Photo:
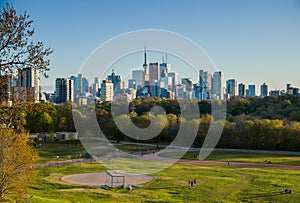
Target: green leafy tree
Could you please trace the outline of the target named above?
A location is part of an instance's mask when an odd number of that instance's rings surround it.
[[[70,103],[66,103],[58,107],[57,108],[57,112],[58,116],[57,123],[57,131],[70,131],[75,132],[75,128],[73,120],[72,109],[72,104]]]
[[[28,145],[29,137],[27,133],[23,131],[17,134],[13,129],[5,128],[1,128],[0,131],[0,194],[0,198],[4,198],[6,193],[11,192],[16,192],[20,198],[27,194],[30,184],[32,175],[32,171],[34,168],[37,155],[35,151]]]
[[[36,104],[30,104],[23,107],[27,110],[26,121],[26,128],[31,132],[54,132],[55,130],[55,126],[57,118],[57,110],[55,106],[53,104],[49,103],[40,103]]]

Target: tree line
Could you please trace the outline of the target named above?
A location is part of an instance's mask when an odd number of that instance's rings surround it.
[[[300,99],[296,97],[285,96],[275,97],[239,99],[235,98],[227,101],[227,110],[226,119],[223,132],[221,138],[218,143],[217,147],[234,148],[265,149],[284,150],[300,150],[300,124],[298,116],[300,103]],[[130,119],[137,127],[144,128],[149,126],[151,116],[160,123],[165,123],[163,129],[159,135],[148,142],[155,143],[170,143],[176,136],[178,131],[181,127],[190,123],[197,123],[199,129],[194,144],[196,146],[202,146],[204,140],[210,125],[214,125],[221,121],[211,116],[211,105],[210,101],[204,101],[190,100],[189,105],[193,104],[198,105],[201,117],[194,119],[190,119],[182,116],[178,101],[158,98],[139,98],[131,102],[128,107],[129,114],[123,114],[115,116],[119,121]],[[18,117],[24,128],[33,133],[42,132],[76,131],[73,120],[71,103],[67,103],[57,106],[50,103],[39,103],[37,104],[25,104],[20,107]],[[88,108],[94,108],[100,127],[104,134],[110,139],[132,141],[136,141],[123,134],[117,126],[112,116],[110,102],[98,104],[94,107],[85,107]],[[166,111],[166,115],[149,113],[150,109],[155,106],[160,106]],[[0,113],[5,111],[7,115],[10,108],[1,108]],[[76,110],[76,106],[72,111]]]

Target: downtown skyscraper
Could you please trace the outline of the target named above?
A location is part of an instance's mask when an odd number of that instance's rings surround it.
[[[230,79],[226,81],[226,92],[227,96],[225,97],[229,98],[237,96],[237,81],[234,79]]]
[[[74,101],[74,82],[72,79],[68,78],[57,78],[55,82],[55,102],[58,103],[64,103],[69,101],[72,102]]]
[[[222,72],[220,71],[216,71],[218,72],[214,72],[213,77],[212,88],[212,92],[213,98],[218,99],[219,99],[223,100],[225,95],[225,87],[224,76]]]

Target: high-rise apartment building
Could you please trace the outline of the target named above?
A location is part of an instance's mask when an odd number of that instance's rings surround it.
[[[159,82],[156,80],[152,80],[151,89],[151,96],[154,97],[159,97],[161,94],[161,89],[160,82]]]
[[[224,99],[225,89],[224,75],[223,74],[221,71],[216,71],[218,72],[214,72],[213,76],[212,91],[213,97],[215,97],[215,98],[223,100]]]
[[[233,97],[237,96],[237,81],[234,79],[230,79],[226,81],[226,90],[227,98]]]
[[[190,91],[188,92],[192,91],[193,87],[193,82],[191,78],[182,78],[181,80],[181,84],[184,84],[186,87],[186,91]]]
[[[74,95],[76,98],[81,96],[82,90],[82,80],[83,76],[82,74],[78,74],[77,77],[74,77],[74,91],[75,95]]]
[[[39,102],[39,79],[40,81],[39,74],[39,70],[32,68],[24,68],[19,72],[19,76],[18,80],[19,80],[17,87],[18,85],[18,88],[13,88],[15,89],[14,91],[17,95],[18,93],[18,98],[24,98],[21,100],[25,99],[26,101],[30,101]]]
[[[13,74],[7,75],[1,75],[0,73],[0,105],[11,105],[12,99],[13,101],[14,92],[14,88],[17,84],[17,76]]]
[[[263,97],[269,96],[268,95],[268,85],[265,83],[264,82],[261,86],[261,92],[260,96]]]
[[[114,94],[118,94],[121,93],[122,88],[123,90],[123,85],[121,76],[115,74],[114,70],[113,68],[111,75],[108,76],[108,80],[112,81],[112,82],[114,86]]]
[[[55,82],[55,93],[56,103],[63,103],[69,101],[73,102],[74,101],[74,97],[73,92],[74,94],[74,81],[68,78],[57,78]]]
[[[179,73],[174,72],[170,72],[169,74],[168,72],[168,77],[171,77],[172,79],[172,84],[171,91],[174,92],[175,92],[175,88],[177,84],[178,85],[180,82],[180,78],[178,74]]]
[[[256,95],[256,86],[254,85],[248,85],[248,93],[247,97],[255,97]]]
[[[208,71],[200,70],[199,71],[199,86],[197,92],[199,92],[197,98],[201,99],[211,99],[212,93],[212,76]]]
[[[99,95],[99,91],[101,83],[100,77],[95,77],[94,80],[94,84],[92,86],[92,91],[91,92],[93,95],[98,97]]]
[[[128,88],[131,88],[136,90],[137,86],[136,88],[136,83],[135,79],[129,79],[128,82]]]
[[[188,96],[186,90],[186,85],[182,84],[178,84],[177,86],[176,84],[176,89],[175,94],[176,98],[187,98]]]
[[[246,88],[245,84],[241,83],[238,85],[238,91],[239,89],[238,94],[238,95],[241,99],[242,98],[246,97]]]
[[[149,66],[149,79],[150,83],[154,80],[158,80],[156,81],[160,80],[160,73],[159,64],[157,63],[150,63]]]
[[[101,92],[100,97],[103,102],[109,101],[113,101],[114,91],[114,85],[112,81],[110,80],[103,80],[101,84]]]
[[[165,63],[161,63],[160,66],[160,78],[165,77],[167,77],[167,75],[170,71],[171,73],[171,64]]]
[[[135,80],[136,84],[136,88],[137,90],[143,88],[145,84],[144,75],[144,70],[140,69],[136,69],[138,70],[132,70],[132,79]]]
[[[87,79],[88,78],[83,77],[82,80],[82,93],[90,92],[89,89],[89,83]]]
[[[163,88],[166,90],[171,90],[172,89],[173,79],[172,77],[163,77],[162,76],[161,81],[163,85],[162,89]]]

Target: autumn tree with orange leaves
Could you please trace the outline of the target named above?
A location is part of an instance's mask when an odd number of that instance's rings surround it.
[[[3,199],[7,193],[12,194],[17,194],[18,198],[22,198],[27,194],[27,190],[30,185],[31,174],[35,167],[35,163],[37,155],[31,145],[28,133],[24,129],[20,108],[24,106],[14,101],[11,106],[7,105],[9,98],[8,89],[10,88],[9,83],[11,77],[18,77],[23,68],[31,68],[37,70],[46,77],[49,70],[50,61],[46,58],[53,52],[50,48],[44,48],[43,42],[35,42],[30,39],[34,33],[32,26],[33,22],[27,12],[19,15],[11,3],[6,3],[0,11],[0,107],[6,110],[1,112],[0,119],[0,199]]]

